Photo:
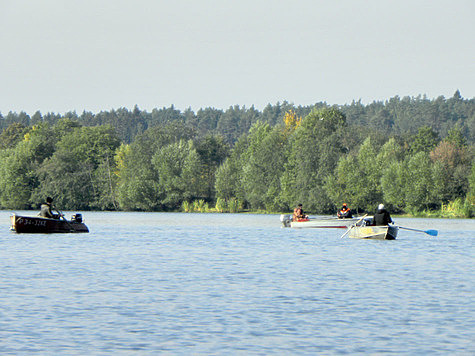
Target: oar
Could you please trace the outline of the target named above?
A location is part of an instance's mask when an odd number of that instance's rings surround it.
[[[53,205],[53,209],[57,211],[56,212],[60,215],[60,219],[62,217],[63,219],[68,225],[71,231],[75,231],[75,229],[74,228],[64,216],[64,214],[60,211],[54,206]]]
[[[357,224],[361,222],[368,214],[366,214],[355,223],[350,226],[347,230],[341,237],[342,238],[346,236],[353,227],[357,226]]]
[[[405,227],[399,226],[397,226],[401,229],[403,229],[418,232],[422,232],[432,236],[436,236],[438,235],[438,231],[436,230],[422,230]]]

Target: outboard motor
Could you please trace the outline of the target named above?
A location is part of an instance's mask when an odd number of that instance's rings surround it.
[[[288,214],[281,214],[280,219],[280,220],[282,223],[282,227],[291,227],[292,217],[292,215]]]
[[[361,224],[361,226],[372,226],[374,225],[373,221],[373,217],[366,217],[368,218],[364,218]]]
[[[70,220],[80,223],[82,223],[83,219],[82,221],[82,214],[78,213],[73,215],[72,214],[72,219]]]

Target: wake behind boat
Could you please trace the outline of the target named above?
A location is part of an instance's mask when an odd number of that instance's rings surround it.
[[[35,216],[23,216],[14,214],[10,216],[11,222],[11,230],[20,233],[88,233],[89,231],[87,226],[83,223],[81,214],[77,214],[73,215],[71,220],[67,220],[66,218],[58,219]]]
[[[292,214],[283,214],[279,217],[283,227],[300,228],[347,228],[358,221],[360,218],[343,218],[343,219],[335,217],[318,217],[303,219],[296,221],[292,221]]]

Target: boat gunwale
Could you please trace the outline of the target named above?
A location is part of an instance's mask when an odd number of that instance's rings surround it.
[[[388,225],[365,225],[361,226],[351,226],[349,233],[349,237],[355,239],[364,239],[385,240],[395,240],[397,236],[399,230],[398,226]],[[361,230],[366,228],[371,230],[375,229],[374,233],[362,234]]]

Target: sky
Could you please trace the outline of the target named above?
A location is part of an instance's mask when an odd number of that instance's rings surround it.
[[[266,105],[286,101],[297,105],[310,105],[320,102],[342,105],[360,100],[365,104],[398,96],[452,97],[457,89],[466,99],[475,98],[475,1],[469,0],[188,0],[0,0],[0,114],[24,111],[31,115],[38,111],[60,113],[89,111],[95,113],[123,107],[131,109],[136,105],[143,110],[173,106],[180,110],[212,107],[225,110],[234,105],[263,109]]]

